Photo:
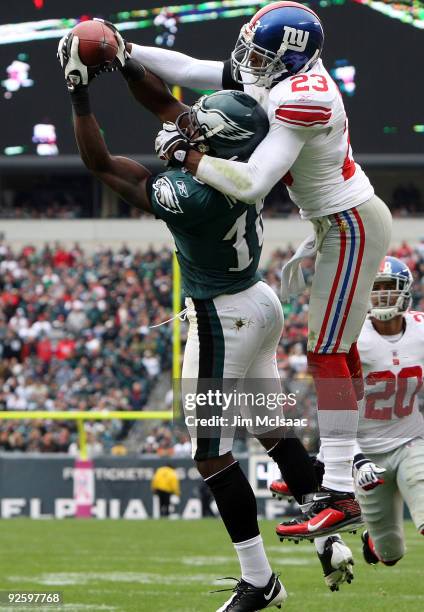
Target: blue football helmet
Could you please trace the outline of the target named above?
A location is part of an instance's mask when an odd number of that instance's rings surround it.
[[[374,282],[374,286],[371,295],[371,303],[370,312],[371,316],[381,321],[387,321],[407,311],[410,307],[412,298],[410,292],[413,281],[413,277],[407,265],[399,259],[391,256],[386,256],[382,261]]]
[[[233,79],[240,83],[269,87],[278,82],[290,76],[309,70],[321,55],[324,39],[324,32],[319,18],[312,10],[301,4],[294,2],[275,2],[259,10],[248,23],[243,26],[231,57]]]

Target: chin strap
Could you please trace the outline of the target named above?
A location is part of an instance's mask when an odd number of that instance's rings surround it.
[[[372,308],[370,311],[371,316],[380,321],[388,321],[392,319],[401,314],[396,306],[389,308]]]

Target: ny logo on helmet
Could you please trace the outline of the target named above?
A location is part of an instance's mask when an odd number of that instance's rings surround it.
[[[384,260],[384,267],[382,271],[384,273],[392,273],[392,265],[390,261],[386,260]]]
[[[291,50],[301,52],[305,50],[309,37],[309,32],[304,30],[300,30],[293,27],[288,26],[284,26],[284,31],[282,43],[282,47],[284,46],[287,50]]]

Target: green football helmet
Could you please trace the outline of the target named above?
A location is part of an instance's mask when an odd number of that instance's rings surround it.
[[[269,131],[269,123],[266,112],[253,98],[244,92],[228,90],[224,90],[203,96],[176,120],[176,128],[182,136],[199,151],[214,156],[226,159],[236,158],[240,160],[246,160]]]

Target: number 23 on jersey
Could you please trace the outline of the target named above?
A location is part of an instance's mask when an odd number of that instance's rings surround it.
[[[322,75],[316,74],[303,74],[292,77],[290,80],[291,84],[292,92],[302,92],[313,91],[324,92],[328,91],[328,85],[326,77]]]

